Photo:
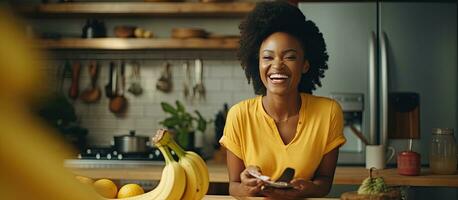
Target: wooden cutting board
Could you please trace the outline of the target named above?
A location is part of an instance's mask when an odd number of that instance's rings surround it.
[[[395,189],[388,192],[379,194],[377,195],[363,195],[357,194],[357,192],[356,191],[346,192],[343,193],[340,198],[342,200],[400,200],[401,198],[401,194],[399,190],[397,189]]]

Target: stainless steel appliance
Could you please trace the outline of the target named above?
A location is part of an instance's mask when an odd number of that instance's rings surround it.
[[[148,148],[149,150],[150,144],[149,137],[145,136],[140,136],[136,135],[135,130],[131,130],[128,135],[124,135],[114,136],[114,139],[113,144],[117,152],[127,154],[143,154],[148,153]]]
[[[444,127],[457,128],[457,94],[458,90],[457,71],[457,3],[450,1],[431,2],[399,1],[381,1],[363,2],[299,2],[299,7],[305,14],[307,18],[314,21],[321,30],[326,41],[329,57],[329,68],[326,72],[322,87],[315,92],[316,95],[329,96],[333,93],[363,93],[364,105],[361,127],[361,132],[373,143],[387,144],[395,147],[398,151],[406,149],[408,142],[404,139],[388,139],[388,117],[388,94],[395,92],[413,92],[419,94],[420,108],[421,112],[419,118],[421,138],[415,146],[419,147],[423,165],[428,163],[429,142],[431,138],[431,130],[435,127]],[[364,159],[349,159],[355,164],[364,164]],[[354,146],[351,152],[359,156],[358,147]],[[339,163],[347,159],[339,155]],[[351,141],[346,145],[360,145]]]

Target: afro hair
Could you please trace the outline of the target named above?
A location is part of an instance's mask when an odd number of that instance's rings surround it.
[[[248,83],[252,82],[255,95],[266,95],[266,89],[261,80],[259,72],[259,50],[262,42],[270,35],[277,32],[284,32],[289,34],[299,40],[303,48],[305,59],[309,61],[310,67],[307,73],[302,75],[298,88],[299,92],[310,93],[318,87],[322,87],[320,79],[324,77],[324,72],[328,67],[327,62],[329,57],[326,51],[326,45],[322,34],[314,22],[307,20],[303,13],[295,6],[285,1],[272,1],[270,2],[263,2],[257,3],[256,7],[251,11],[241,23],[239,27],[241,36],[240,41],[240,46],[237,55],[245,72]]]

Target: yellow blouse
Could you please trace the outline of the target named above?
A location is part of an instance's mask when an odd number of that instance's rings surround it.
[[[269,176],[275,181],[286,167],[290,167],[295,169],[295,178],[311,179],[325,154],[338,147],[344,144],[346,140],[343,134],[343,114],[340,105],[335,101],[328,98],[315,96],[301,92],[301,105],[296,133],[293,139],[289,144],[285,145],[280,136],[274,120],[265,111],[262,105],[262,96],[258,96],[251,99],[245,100],[233,106],[228,113],[223,135],[219,142],[244,162],[245,166],[252,165],[260,167],[262,174]]]

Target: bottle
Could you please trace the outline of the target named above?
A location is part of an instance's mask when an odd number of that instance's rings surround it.
[[[455,174],[457,167],[457,152],[455,140],[454,135],[454,130],[450,128],[434,128],[432,132],[433,134],[431,140],[430,153],[429,158],[430,166],[432,173],[437,174]]]
[[[94,24],[92,20],[91,19],[87,19],[86,23],[83,28],[82,31],[82,38],[93,38],[94,36]]]

